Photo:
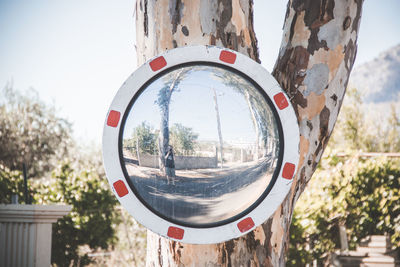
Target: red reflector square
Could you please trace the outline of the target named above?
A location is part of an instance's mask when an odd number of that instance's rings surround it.
[[[251,217],[248,217],[237,224],[239,230],[243,233],[251,229],[255,226],[254,222]]]
[[[295,165],[291,163],[285,163],[284,168],[283,166],[282,176],[283,178],[288,179],[289,179],[289,180],[293,178],[294,173],[295,169]]]
[[[149,63],[151,68],[153,71],[157,71],[161,69],[167,65],[167,63],[164,57],[162,56],[159,57],[153,60]]]
[[[276,104],[280,110],[284,109],[284,108],[288,107],[288,102],[284,94],[282,92],[277,94],[273,97]]]
[[[225,51],[221,51],[219,59],[222,61],[226,62],[227,63],[231,64],[235,63],[236,58],[236,54],[228,51],[223,50]]]
[[[122,180],[119,180],[113,184],[114,188],[117,193],[119,197],[122,197],[128,194],[128,190],[125,184]]]
[[[107,125],[113,127],[117,127],[117,126],[119,122],[120,116],[120,112],[113,110],[112,109],[109,113],[107,120]]]
[[[172,238],[180,240],[183,239],[184,234],[184,230],[183,229],[171,226],[168,229],[167,236]]]

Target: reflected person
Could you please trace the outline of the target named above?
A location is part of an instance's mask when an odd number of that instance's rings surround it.
[[[168,183],[169,185],[172,180],[172,184],[175,185],[175,167],[173,150],[172,146],[169,145],[165,157],[165,162],[166,172]]]

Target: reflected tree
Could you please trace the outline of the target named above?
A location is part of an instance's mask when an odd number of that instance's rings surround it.
[[[232,72],[222,71],[212,73],[212,77],[219,80],[227,86],[231,88],[241,95],[243,95],[246,100],[249,110],[256,136],[255,141],[255,146],[254,159],[257,160],[259,156],[260,138],[262,139],[264,147],[268,146],[268,138],[278,134],[269,132],[276,127],[269,127],[274,124],[273,114],[265,107],[265,103],[264,99],[260,97],[260,93],[254,87],[254,86],[246,81],[241,77],[237,75],[232,75]]]
[[[277,127],[271,127],[271,125],[276,124],[275,119],[272,112],[268,110],[265,106],[265,102],[259,97],[253,94],[249,94],[249,108],[254,110],[255,119],[254,123],[257,124],[260,133],[259,138],[261,138],[263,142],[264,147],[269,148],[265,152],[269,151],[273,151],[278,147],[274,146],[277,144],[272,140],[278,136]]]
[[[170,134],[170,142],[173,147],[176,154],[181,155],[186,155],[184,156],[192,155],[194,154],[196,142],[198,138],[198,134],[193,132],[192,128],[183,126],[182,124],[176,123],[171,127]]]
[[[165,164],[165,157],[169,144],[169,109],[172,95],[174,91],[177,91],[180,83],[185,77],[187,73],[191,71],[191,68],[184,68],[174,72],[172,72],[163,76],[164,85],[158,93],[158,97],[155,102],[159,107],[161,119],[160,122],[160,129],[158,142],[159,160],[159,164],[160,170],[164,176],[166,175]]]
[[[158,150],[156,142],[157,136],[157,132],[148,122],[144,121],[140,125],[135,128],[130,139],[124,141],[124,148],[128,150],[133,153],[144,153],[154,155],[158,153]]]

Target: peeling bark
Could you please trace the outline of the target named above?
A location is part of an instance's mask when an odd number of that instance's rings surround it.
[[[137,57],[138,65],[142,64],[148,59],[168,49],[189,45],[215,45],[223,47],[228,47],[249,56],[253,59],[259,62],[257,43],[253,27],[253,19],[252,2],[245,0],[201,0],[193,1],[173,0],[169,1],[165,0],[139,0],[136,2],[137,8],[136,21]]]
[[[289,0],[283,30],[283,37],[278,59],[274,68],[273,75],[288,95],[294,107],[300,127],[300,159],[291,190],[279,209],[263,224],[247,235],[224,243],[209,245],[190,245],[168,240],[148,231],[147,266],[285,266],[285,252],[288,248],[289,228],[294,205],[316,168],[336,121],[356,54],[356,45],[363,0]],[[257,44],[253,26],[253,18],[252,1],[242,0],[201,0],[197,1],[171,0],[138,0],[136,9],[137,57],[139,65],[148,59],[168,49],[188,45],[216,45],[230,48],[246,55],[259,62]]]

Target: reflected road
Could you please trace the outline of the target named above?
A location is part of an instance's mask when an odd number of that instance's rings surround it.
[[[178,170],[176,172],[175,185],[167,184],[167,179],[160,175],[159,169],[140,167],[133,163],[128,159],[125,160],[125,165],[130,176],[132,182],[143,200],[155,210],[166,217],[174,219],[181,222],[199,225],[217,222],[228,219],[242,212],[252,205],[263,193],[271,180],[273,168],[270,167],[274,164],[269,157],[264,157],[256,162],[246,163],[222,169]]]

